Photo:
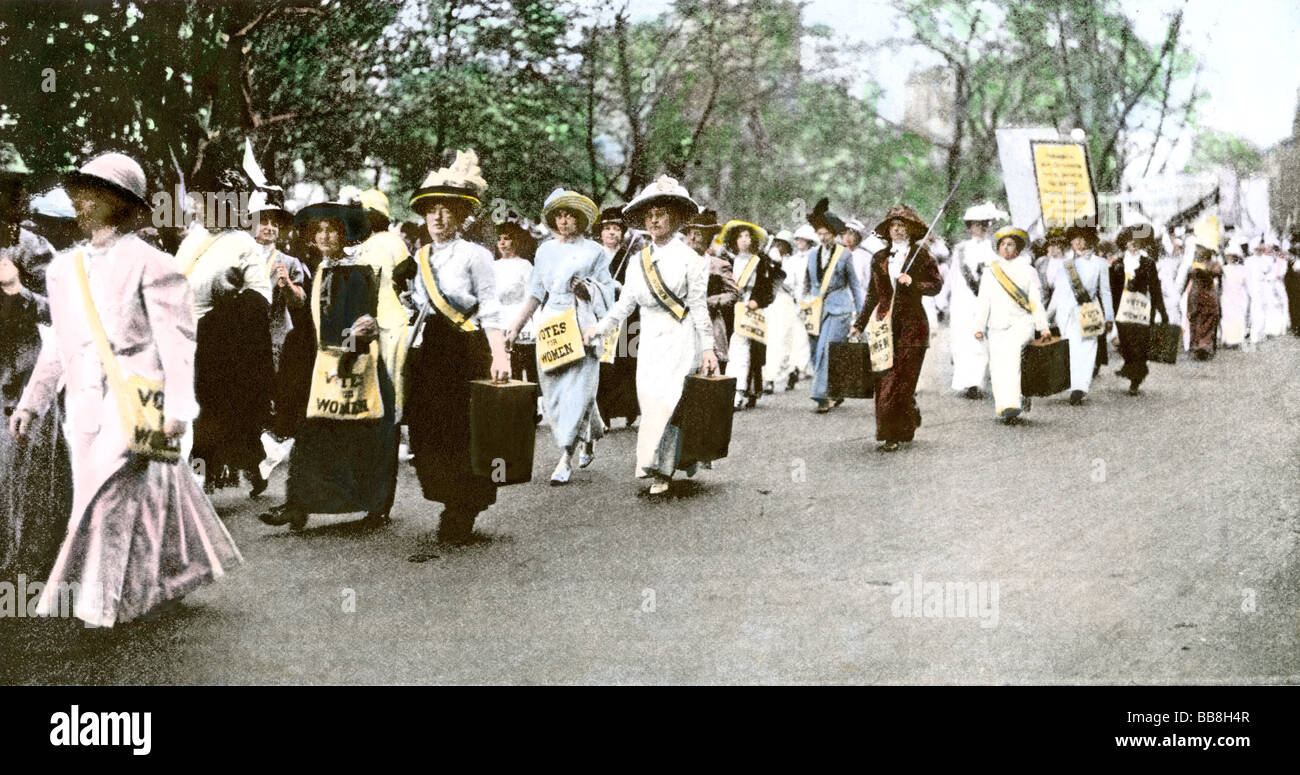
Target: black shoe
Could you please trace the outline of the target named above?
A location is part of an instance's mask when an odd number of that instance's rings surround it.
[[[1136,396],[1140,395],[1139,383],[1135,381],[1131,381],[1128,393],[1131,396]]]
[[[798,380],[798,373],[794,372],[788,377],[786,390],[790,391],[794,390],[797,384]]]
[[[445,508],[441,516],[437,533],[437,540],[441,543],[454,546],[462,546],[471,542],[474,522],[477,516],[477,512]]]
[[[360,521],[359,526],[368,529],[372,529],[382,527],[391,523],[391,516],[387,513],[377,513],[373,512],[368,514]]]
[[[751,395],[746,400],[746,408],[753,408],[756,406],[758,398],[757,396]]]
[[[844,403],[845,399],[842,397],[834,399],[832,403],[832,407],[838,407]]]
[[[265,524],[272,526],[278,526],[289,525],[291,530],[296,532],[305,528],[309,514],[290,508],[288,504],[283,504],[259,515],[258,519]]]
[[[1079,390],[1075,390],[1071,392],[1069,399],[1069,403],[1076,406],[1081,404],[1085,395],[1084,391]]]
[[[972,400],[976,400],[982,397],[980,389],[975,386],[970,386],[964,393],[964,398]]]
[[[824,414],[829,412],[831,408],[831,402],[824,400],[818,401],[818,404],[814,411],[819,414]]]
[[[890,440],[882,443],[878,448],[879,451],[886,452],[893,452],[899,450],[899,442]]]

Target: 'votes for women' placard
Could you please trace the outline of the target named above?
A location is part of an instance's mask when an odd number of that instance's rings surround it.
[[[538,328],[536,349],[541,370],[549,372],[581,359],[585,353],[575,308],[570,308],[541,322]]]
[[[1031,141],[1035,176],[1044,228],[1067,228],[1077,225],[1096,225],[1097,206],[1090,175],[1086,147],[1081,143],[1069,142]]]

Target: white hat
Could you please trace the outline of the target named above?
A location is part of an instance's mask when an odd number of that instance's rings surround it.
[[[624,215],[631,220],[638,221],[642,211],[655,204],[670,204],[689,210],[692,215],[699,211],[699,205],[693,200],[685,187],[675,179],[666,175],[661,175],[657,180],[647,186],[630,202],[624,208]]]
[[[847,229],[852,230],[858,233],[860,239],[865,237],[870,232],[861,221],[856,218],[849,218],[845,223]]]
[[[878,235],[872,231],[863,241],[861,246],[869,253],[874,254],[888,247],[887,243]]]
[[[80,183],[101,186],[112,190],[128,202],[143,208],[149,208],[146,199],[146,179],[142,168],[136,161],[121,153],[109,152],[94,158],[68,177],[68,184]]]
[[[779,241],[783,241],[792,246],[793,244],[794,235],[787,229],[782,229],[777,232],[773,239]]]
[[[968,222],[988,222],[999,221],[1010,217],[996,205],[990,201],[968,208],[963,217],[963,221]]]
[[[809,223],[802,224],[793,232],[793,239],[804,239],[810,242],[817,242],[817,233]]]

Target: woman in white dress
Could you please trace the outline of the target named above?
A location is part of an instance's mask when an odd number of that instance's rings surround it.
[[[1221,316],[1222,345],[1226,347],[1240,347],[1244,345],[1247,329],[1247,317],[1251,302],[1248,273],[1241,246],[1231,241],[1225,249],[1225,262],[1222,269],[1221,288]]]
[[[600,244],[583,236],[599,212],[594,202],[578,192],[557,189],[546,199],[541,216],[557,236],[538,247],[529,295],[505,334],[507,343],[511,343],[540,306],[538,332],[545,332],[571,311],[576,315],[579,331],[594,324],[613,303],[614,283],[610,275],[608,258]],[[601,436],[604,426],[596,404],[600,372],[600,353],[583,345],[584,353],[576,360],[551,369],[544,359],[548,354],[538,348],[539,369],[545,413],[561,455],[550,480],[553,487],[569,483],[573,456],[576,447],[579,467],[586,468],[594,460],[594,441]]]
[[[946,279],[950,320],[950,336],[953,364],[952,390],[962,392],[967,399],[980,399],[988,376],[989,355],[987,342],[975,339],[974,319],[981,278],[986,268],[996,257],[988,232],[992,222],[1006,216],[990,202],[969,208],[963,216],[971,237],[959,243],[953,249],[951,263]]]
[[[995,234],[998,256],[982,277],[974,322],[975,330],[973,337],[978,340],[988,339],[992,388],[997,417],[1007,424],[1019,423],[1021,413],[1029,409],[1029,400],[1021,393],[1021,361],[1023,348],[1033,339],[1035,329],[1044,340],[1050,335],[1048,323],[1042,304],[1042,295],[1037,272],[1023,252],[1028,243],[1028,233],[1015,227],[1005,227]]]
[[[662,494],[668,491],[673,471],[683,462],[690,474],[689,461],[674,460],[674,445],[662,443],[681,396],[685,377],[697,367],[709,375],[718,373],[718,363],[713,348],[713,330],[705,303],[708,278],[707,261],[688,247],[675,233],[699,209],[687,190],[673,179],[663,175],[628,204],[624,212],[630,222],[642,222],[651,240],[633,260],[638,265],[629,269],[623,291],[612,309],[596,324],[583,332],[587,344],[604,334],[636,308],[641,312],[637,388],[642,417],[638,430],[636,465],[637,478],[654,478],[649,494]]]
[[[780,265],[784,276],[774,287],[775,295],[772,303],[765,312],[767,327],[767,355],[763,370],[764,382],[773,385],[784,385],[786,390],[793,390],[800,371],[806,368],[810,355],[805,327],[798,312],[797,301],[799,297],[801,280],[806,281],[806,255],[796,254],[793,249],[793,235],[787,230],[781,230],[775,237],[770,255],[774,262]]]
[[[1098,341],[1112,328],[1114,319],[1107,263],[1095,256],[1094,251],[1099,239],[1094,227],[1075,226],[1066,231],[1072,245],[1072,254],[1064,259],[1057,271],[1047,309],[1048,319],[1054,322],[1069,345],[1071,393],[1069,399],[1070,405],[1080,405],[1090,388],[1096,362]],[[1100,304],[1106,322],[1104,331],[1097,335],[1083,337],[1079,314],[1081,305],[1093,302]]]

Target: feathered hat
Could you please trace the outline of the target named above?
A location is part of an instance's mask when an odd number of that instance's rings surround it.
[[[905,205],[900,204],[891,208],[876,227],[874,232],[888,242],[891,238],[889,232],[889,226],[892,221],[899,220],[903,222],[907,228],[909,237],[913,241],[920,240],[928,232],[928,227],[916,211]]]
[[[675,179],[666,175],[661,175],[657,180],[648,185],[630,202],[623,209],[624,216],[634,223],[640,220],[645,210],[653,206],[674,207],[686,218],[698,212],[699,206],[691,197],[686,188]]]
[[[457,202],[471,210],[478,208],[482,203],[481,199],[488,186],[482,176],[476,152],[472,149],[464,151],[457,150],[451,163],[429,173],[422,185],[412,196],[409,203],[412,210],[422,215],[433,202],[451,200]]]
[[[825,228],[837,235],[846,230],[847,226],[843,220],[829,210],[829,201],[828,197],[822,197],[815,205],[813,210],[807,217],[808,222],[814,229]]]

